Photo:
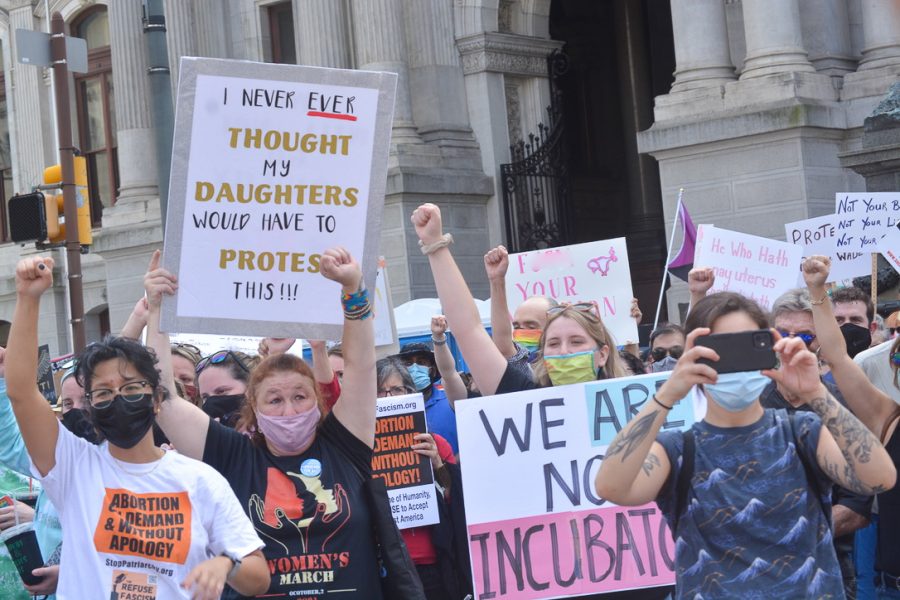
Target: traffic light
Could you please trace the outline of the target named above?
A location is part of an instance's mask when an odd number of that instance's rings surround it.
[[[40,192],[20,195],[11,197],[8,203],[8,213],[11,241],[18,243],[37,240],[42,241],[48,239],[48,224],[46,203],[52,201],[54,211],[56,206],[54,197],[46,197]]]
[[[86,158],[76,155],[74,162],[77,210],[77,226],[79,242],[83,246],[88,246],[92,244],[92,226],[88,186]],[[66,233],[63,195],[60,191],[54,194],[48,194],[48,198],[52,198],[56,201],[46,202],[47,237],[50,243],[65,243]],[[62,183],[61,165],[57,164],[45,169],[43,176],[44,184],[49,185]]]

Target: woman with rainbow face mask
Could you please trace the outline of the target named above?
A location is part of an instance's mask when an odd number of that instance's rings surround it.
[[[593,303],[561,304],[547,311],[546,324],[538,341],[539,360],[532,364],[533,376],[509,363],[506,356],[492,341],[483,326],[471,293],[448,248],[453,238],[442,232],[440,208],[432,204],[424,204],[414,211],[412,219],[423,252],[428,256],[440,300],[456,339],[480,391],[485,395],[513,392],[540,387],[592,381],[596,379],[620,377],[625,375],[613,338],[603,324]],[[532,339],[537,331],[530,331]]]

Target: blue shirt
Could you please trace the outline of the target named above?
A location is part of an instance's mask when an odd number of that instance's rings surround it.
[[[426,421],[429,432],[438,434],[445,438],[452,448],[455,455],[459,453],[455,412],[450,405],[443,387],[436,383],[432,387],[432,394],[425,402]]]
[[[784,410],[767,409],[759,422],[743,427],[721,428],[702,421],[693,425],[695,441],[694,470],[675,540],[676,599],[723,598],[844,598],[842,578],[832,541],[831,525],[819,498],[810,486],[798,452],[802,452],[822,490],[830,490],[831,482],[819,467],[815,456],[822,422],[814,413],[797,413],[791,419]],[[657,500],[669,523],[673,523],[678,475],[682,462],[683,436],[681,432],[661,432],[656,439],[666,450],[673,469]]]

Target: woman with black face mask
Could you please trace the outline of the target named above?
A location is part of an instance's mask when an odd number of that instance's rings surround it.
[[[154,445],[152,428],[160,402],[169,392],[161,386],[155,356],[136,340],[120,337],[89,345],[78,355],[76,377],[84,389],[92,422],[107,442],[97,446],[77,437],[60,424],[37,387],[37,327],[41,295],[52,286],[53,259],[37,257],[20,260],[16,272],[17,301],[9,339],[7,390],[35,473],[54,504],[63,507],[59,515],[64,535],[57,592],[61,597],[110,598],[115,585],[141,589],[150,598],[218,599],[226,583],[251,595],[264,592],[269,582],[268,568],[259,550],[263,545],[224,478],[215,471],[176,452],[167,452]]]

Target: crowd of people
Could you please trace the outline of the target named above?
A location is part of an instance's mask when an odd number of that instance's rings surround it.
[[[454,403],[471,398],[662,371],[671,374],[608,446],[594,482],[597,495],[622,506],[657,502],[673,532],[676,582],[673,587],[600,594],[595,598],[857,598],[857,590],[874,583],[880,598],[900,598],[900,549],[890,541],[900,532],[900,493],[894,490],[899,452],[900,337],[874,341],[877,325],[870,297],[854,288],[828,289],[829,259],[809,256],[802,265],[806,288],[787,291],[768,312],[748,298],[729,292],[710,294],[716,276],[710,267],[696,267],[690,274],[691,305],[683,327],[664,322],[653,331],[644,354],[636,343],[617,344],[591,298],[572,303],[530,297],[510,314],[505,279],[510,257],[501,245],[483,259],[491,290],[491,334],[484,327],[467,283],[456,265],[437,205],[424,204],[411,217],[445,313],[431,319],[431,344],[407,344],[398,354],[376,360],[370,298],[358,262],[342,247],[322,254],[321,274],[341,286],[343,337],[338,343],[311,341],[311,362],[289,352],[293,339],[265,338],[256,356],[226,349],[205,356],[190,344],[174,343],[159,328],[162,299],[178,293],[178,277],[159,266],[159,252],[154,253],[144,279],[145,292],[121,333],[87,345],[61,379],[58,416],[36,386],[40,300],[53,283],[53,260],[39,257],[22,259],[16,270],[17,301],[7,348],[0,353],[0,490],[14,499],[0,510],[0,530],[34,530],[40,555],[27,575],[9,555],[0,560],[0,594],[5,598],[327,598],[460,600],[474,597]],[[439,516],[438,524],[397,530],[382,480],[371,476],[377,399],[418,393],[423,396],[428,431],[414,435],[410,449],[431,461]],[[778,366],[718,372],[719,353],[702,341],[705,336],[769,331]],[[687,431],[659,430],[677,402],[693,402],[698,421]],[[863,573],[855,542],[866,530],[874,533],[873,571]],[[450,330],[471,372],[459,373],[447,340]],[[635,302],[630,313],[640,323],[642,315]]]

